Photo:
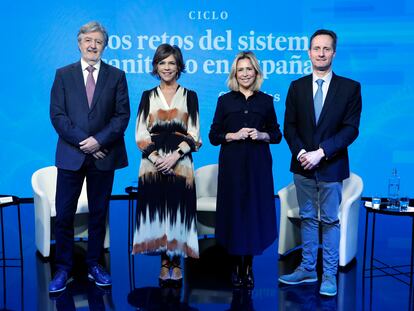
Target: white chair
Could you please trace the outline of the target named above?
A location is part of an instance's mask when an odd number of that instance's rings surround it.
[[[35,240],[37,249],[43,257],[49,257],[50,253],[50,241],[55,239],[54,238],[52,226],[54,217],[56,216],[55,201],[57,174],[57,169],[54,165],[48,167],[42,168],[33,173],[31,182],[34,194],[35,218]],[[88,233],[88,205],[86,189],[86,182],[84,182],[78,202],[74,225],[74,230],[75,238],[86,238]],[[109,224],[107,219],[104,247],[109,249]]]
[[[218,164],[213,164],[198,168],[195,172],[195,178],[197,202],[197,227],[198,235],[201,236],[214,235],[215,231],[215,220],[216,204],[217,190],[218,168]]]
[[[357,250],[358,224],[360,201],[363,188],[363,181],[358,175],[351,173],[349,178],[343,181],[342,200],[339,208],[340,232],[339,265],[344,267],[356,256]],[[281,189],[278,193],[280,200],[280,227],[278,253],[283,256],[294,248],[302,244],[301,240],[299,208],[296,195],[296,186],[292,183],[286,187]]]

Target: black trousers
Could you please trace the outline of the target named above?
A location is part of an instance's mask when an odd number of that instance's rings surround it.
[[[113,183],[114,177],[114,170],[106,171],[98,170],[95,165],[92,157],[88,156],[83,165],[78,171],[72,171],[58,168],[56,196],[56,212],[55,227],[56,249],[56,268],[65,270],[70,273],[73,264],[74,228],[74,219],[77,207],[78,198],[79,198],[84,180],[86,177],[89,214],[88,221],[88,246],[86,262],[88,266],[96,265],[102,253],[106,230],[106,220]]]

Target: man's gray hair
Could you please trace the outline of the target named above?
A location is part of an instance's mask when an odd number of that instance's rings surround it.
[[[101,32],[103,36],[104,42],[104,47],[106,47],[108,42],[108,34],[106,30],[99,22],[95,21],[91,21],[82,26],[79,31],[77,37],[80,42],[82,38],[82,35],[93,32]]]

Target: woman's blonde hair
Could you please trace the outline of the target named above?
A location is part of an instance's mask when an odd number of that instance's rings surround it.
[[[252,91],[258,91],[263,83],[263,74],[260,67],[257,59],[254,53],[250,51],[244,51],[237,54],[232,64],[230,73],[227,80],[227,85],[229,89],[235,91],[239,91],[239,84],[236,77],[237,69],[237,64],[239,60],[244,59],[249,59],[256,73],[256,78],[254,83],[251,88]]]

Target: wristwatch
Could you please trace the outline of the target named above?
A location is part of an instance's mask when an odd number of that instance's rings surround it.
[[[184,153],[179,147],[176,151],[179,153],[179,154],[181,158],[184,154]]]

